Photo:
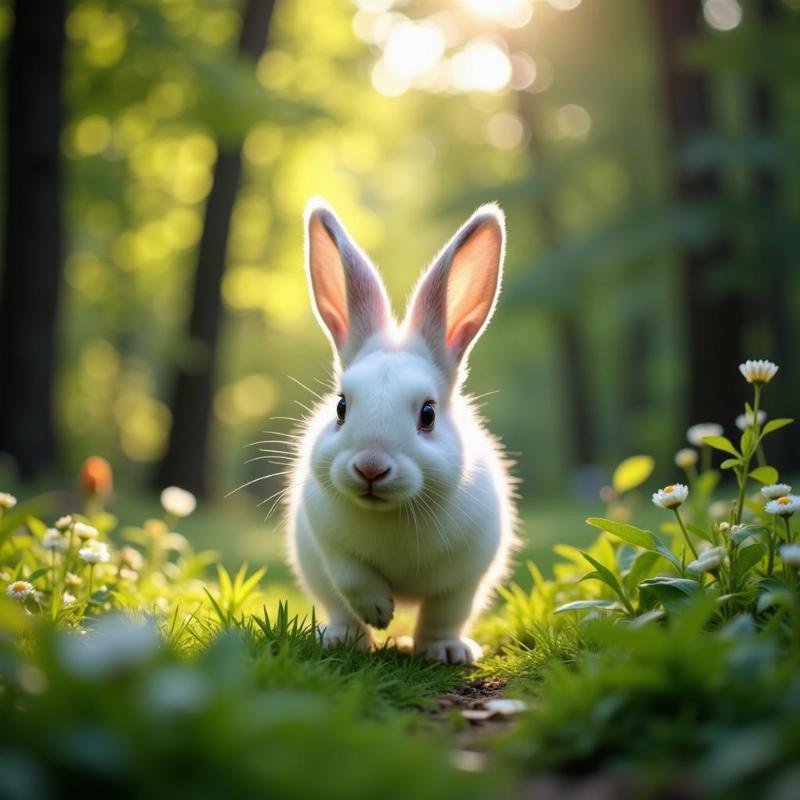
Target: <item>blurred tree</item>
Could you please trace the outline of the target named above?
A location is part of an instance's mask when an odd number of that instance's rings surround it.
[[[792,363],[792,342],[790,296],[785,287],[791,284],[791,271],[795,265],[787,261],[781,235],[776,235],[771,222],[775,207],[782,208],[781,188],[775,163],[755,163],[753,173],[753,209],[758,218],[758,233],[756,245],[755,261],[759,276],[759,305],[756,316],[760,325],[770,333],[770,357],[786,368]],[[776,84],[761,73],[756,75],[750,88],[750,114],[755,135],[767,141],[775,141],[779,134]],[[796,453],[800,444],[800,435],[794,427],[769,445],[774,449],[772,462],[782,466],[797,466]],[[754,9],[763,41],[768,43],[774,34],[774,26],[779,20],[777,0],[757,0]],[[776,399],[782,401],[783,407],[788,407],[795,387],[792,373],[785,368]],[[768,52],[763,52],[763,57],[768,59]]]
[[[589,386],[587,379],[585,351],[582,340],[579,321],[580,317],[568,303],[553,309],[552,318],[560,349],[564,399],[568,408],[565,438],[571,442],[570,462],[576,466],[588,465],[594,462],[593,429]],[[554,207],[553,209],[553,188],[532,192],[533,214],[546,250],[557,250],[561,237]],[[538,95],[528,94],[520,98],[520,109],[527,125],[529,138],[528,147],[533,165],[547,164],[542,137]]]
[[[179,485],[201,495],[207,492],[207,459],[215,365],[222,315],[221,284],[225,266],[231,220],[242,171],[242,153],[240,144],[220,149],[214,169],[212,186],[206,206],[203,231],[199,246],[189,327],[189,337],[195,352],[189,362],[179,366],[171,405],[172,423],[167,451],[160,466],[157,478],[157,485]],[[239,49],[241,54],[255,62],[265,49],[274,7],[274,0],[248,0],[243,13]]]
[[[23,476],[29,477],[50,462],[54,453],[52,398],[55,369],[56,329],[62,271],[61,169],[59,146],[62,124],[62,75],[66,0],[17,0],[7,68],[6,143],[7,180],[4,261],[0,299],[0,451],[8,452],[16,461]]]
[[[740,363],[742,355],[742,323],[744,307],[737,286],[712,287],[714,274],[729,255],[728,245],[720,234],[708,241],[682,243],[683,285],[687,363],[687,412],[689,421],[729,421],[739,412],[740,378],[731,365]],[[700,5],[694,0],[656,0],[655,7],[661,54],[666,116],[674,148],[673,158],[674,192],[679,202],[702,213],[705,207],[720,203],[720,178],[714,166],[690,170],[681,167],[679,155],[695,138],[708,132],[713,126],[708,79],[700,72],[687,66],[685,58],[686,44],[700,33]]]

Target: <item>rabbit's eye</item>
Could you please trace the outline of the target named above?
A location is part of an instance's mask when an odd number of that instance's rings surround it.
[[[435,419],[435,412],[433,404],[430,402],[425,402],[420,409],[419,420],[420,428],[424,430],[431,430],[433,427]]]
[[[346,414],[346,401],[344,396],[340,396],[336,409],[338,424],[343,424],[345,420]]]

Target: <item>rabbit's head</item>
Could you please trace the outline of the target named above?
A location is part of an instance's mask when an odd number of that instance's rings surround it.
[[[403,324],[396,324],[382,280],[364,253],[355,244],[331,209],[320,200],[312,200],[307,207],[306,265],[315,314],[333,344],[338,395],[327,399],[329,410],[318,414],[310,467],[321,483],[358,505],[376,510],[394,508],[416,499],[431,506],[456,483],[469,462],[471,444],[459,419],[470,411],[459,393],[468,353],[491,317],[499,290],[504,252],[504,215],[496,205],[481,206],[448,243],[423,274],[411,298]]]

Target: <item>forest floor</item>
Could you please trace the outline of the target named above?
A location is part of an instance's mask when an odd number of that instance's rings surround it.
[[[543,503],[522,510],[523,548],[496,604],[477,622],[473,635],[485,648],[485,658],[467,668],[430,663],[408,652],[412,613],[401,609],[381,645],[367,654],[350,645],[323,650],[309,599],[303,597],[284,561],[280,525],[263,522],[246,499],[198,512],[179,521],[180,536],[169,532],[154,503],[123,496],[113,509],[121,520],[151,520],[108,533],[113,556],[92,589],[93,566],[83,564],[84,583],[71,590],[82,599],[47,619],[49,588],[69,572],[44,545],[45,525],[32,515],[54,518],[53,510],[30,507],[0,521],[3,578],[11,590],[22,574],[42,587],[19,604],[0,597],[0,767],[5,753],[23,754],[28,782],[9,794],[0,769],[0,796],[54,797],[30,791],[30,781],[102,787],[148,797],[249,797],[408,800],[566,799],[663,797],[785,800],[796,796],[800,708],[800,646],[787,648],[794,603],[776,584],[766,587],[785,607],[762,632],[749,614],[719,618],[713,599],[698,591],[693,602],[663,594],[670,620],[643,605],[627,618],[585,560],[629,583],[658,569],[651,553],[616,542],[585,524],[596,507],[572,502]],[[143,577],[136,584],[123,577],[124,542],[137,544]],[[638,523],[659,530],[660,512],[632,497]],[[690,581],[673,577],[670,586],[682,591]],[[192,545],[170,562],[163,553]],[[577,605],[578,613],[562,613],[565,600]],[[216,581],[206,569],[220,560]]]

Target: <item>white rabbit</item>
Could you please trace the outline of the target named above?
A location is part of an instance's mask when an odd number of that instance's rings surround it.
[[[504,214],[495,204],[480,207],[439,254],[417,284],[401,327],[395,323],[381,278],[324,201],[312,199],[306,209],[306,265],[316,317],[332,341],[339,394],[322,399],[302,434],[288,493],[289,558],[305,587],[328,614],[322,640],[328,645],[353,637],[365,648],[372,644],[368,627],[385,628],[393,617],[396,601],[419,604],[414,650],[452,665],[480,658],[481,648],[463,634],[505,573],[514,538],[515,513],[507,464],[496,441],[485,430],[473,403],[460,393],[468,353],[491,317],[499,290],[504,252]]]

